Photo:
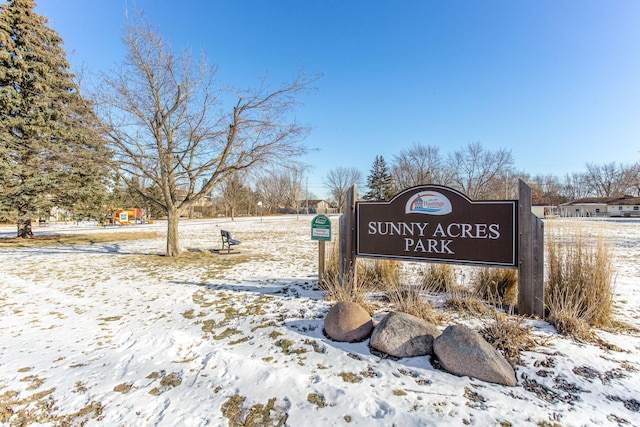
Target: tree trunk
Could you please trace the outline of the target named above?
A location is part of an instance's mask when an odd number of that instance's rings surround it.
[[[166,257],[173,257],[179,255],[180,251],[178,232],[178,222],[180,215],[180,211],[176,209],[169,209],[167,212],[168,221],[167,222],[167,238]]]
[[[30,218],[25,218],[27,219],[18,220],[17,227],[18,225],[17,233],[17,237],[20,238],[31,238],[35,235],[33,235],[32,226],[32,222]]]

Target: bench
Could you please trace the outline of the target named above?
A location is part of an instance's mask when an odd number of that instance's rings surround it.
[[[239,245],[241,242],[233,239],[230,232],[225,230],[221,230],[222,244],[222,250],[224,250],[226,245],[228,252],[229,254],[231,250],[231,246]]]

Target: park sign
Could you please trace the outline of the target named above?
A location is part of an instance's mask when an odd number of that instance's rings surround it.
[[[331,221],[327,216],[323,215],[317,215],[312,219],[311,226],[311,239],[319,241],[331,241]]]
[[[473,201],[463,194],[450,188],[436,185],[425,185],[407,189],[401,192],[388,202],[358,202],[356,206],[355,255],[363,257],[476,265],[495,267],[518,267],[518,200]]]

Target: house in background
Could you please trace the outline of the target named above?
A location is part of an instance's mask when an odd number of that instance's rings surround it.
[[[333,207],[328,201],[324,200],[313,200],[302,200],[299,202],[300,212],[312,214],[326,214],[337,213],[337,208]],[[308,212],[306,211],[308,206]]]
[[[595,197],[579,199],[560,205],[559,210],[560,216],[569,217],[623,217],[640,216],[640,197],[635,197],[626,195],[621,197]]]

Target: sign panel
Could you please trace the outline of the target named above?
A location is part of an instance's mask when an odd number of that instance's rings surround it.
[[[390,202],[358,202],[356,206],[356,256],[398,259],[410,261],[425,261],[500,267],[517,267],[517,248],[517,200],[472,201],[460,192],[443,186],[428,185],[410,188],[398,194]]]
[[[317,215],[312,219],[311,226],[311,239],[321,241],[331,241],[331,224],[330,220],[327,216],[323,215]]]

